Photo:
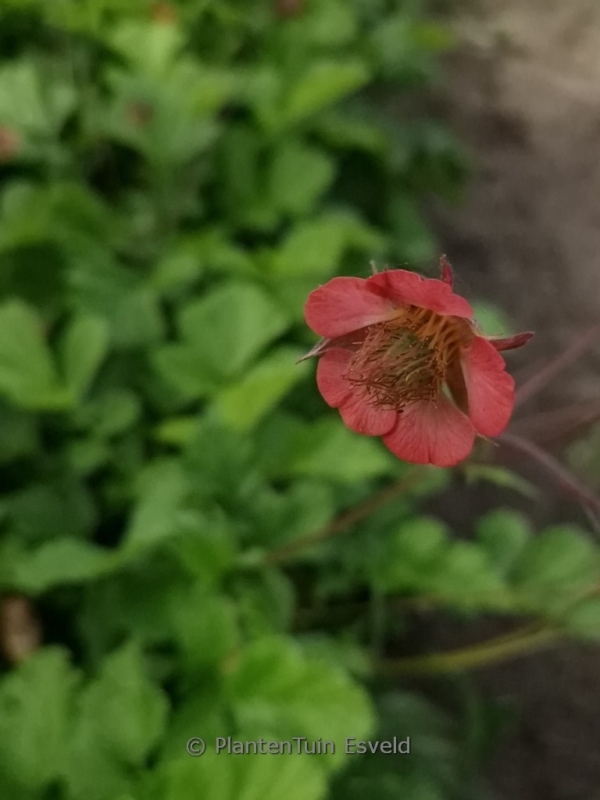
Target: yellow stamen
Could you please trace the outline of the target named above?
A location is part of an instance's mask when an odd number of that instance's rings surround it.
[[[364,341],[349,363],[345,376],[354,386],[362,386],[371,403],[380,407],[401,411],[407,404],[422,400],[435,400],[440,394],[449,366],[459,358],[461,347],[468,343],[473,334],[468,321],[455,317],[441,316],[428,309],[411,307],[400,311],[398,317],[391,321],[371,326],[367,331]]]

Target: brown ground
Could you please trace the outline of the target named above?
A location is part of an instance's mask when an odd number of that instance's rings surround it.
[[[477,169],[462,208],[433,210],[432,216],[444,251],[466,278],[473,292],[505,308],[521,328],[538,331],[525,357],[532,363],[562,347],[600,316],[600,0],[474,0],[454,18],[462,45],[447,61],[446,81],[438,108],[470,150]],[[481,672],[477,680],[489,695],[510,698],[522,712],[516,728],[501,744],[490,767],[490,779],[501,800],[598,800],[600,796],[600,648],[573,645]],[[600,400],[600,350],[600,346],[575,365],[544,395],[543,405],[584,398]],[[541,510],[553,516],[556,506],[546,493],[548,508]]]

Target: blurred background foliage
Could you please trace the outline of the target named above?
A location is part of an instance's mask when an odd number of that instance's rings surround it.
[[[396,264],[432,259],[438,249],[418,210],[427,195],[456,199],[468,170],[465,157],[447,129],[428,118],[393,126],[374,99],[383,91],[413,93],[437,78],[436,57],[453,39],[412,0],[188,0],[166,4],[127,0],[5,0],[0,11],[0,578],[4,664],[0,682],[0,796],[12,800],[315,800],[328,797],[430,800],[484,796],[478,773],[499,715],[464,686],[447,708],[378,675],[377,662],[408,632],[404,605],[414,601],[446,607],[461,618],[486,613],[525,615],[591,640],[600,636],[599,552],[583,531],[565,525],[534,537],[525,517],[502,508],[479,520],[474,541],[459,540],[442,522],[419,512],[419,503],[446,487],[451,473],[399,464],[376,440],[351,434],[317,395],[312,364],[294,361],[315,342],[302,320],[307,292],[337,274],[367,275],[369,259]],[[184,744],[192,736],[216,737],[335,740],[336,756],[190,758]],[[359,521],[342,541],[333,538],[332,521],[394,480],[402,488],[394,503]],[[343,739],[411,736],[411,756],[343,756]],[[473,480],[495,480],[526,492],[530,488],[500,469],[472,464],[465,473]],[[497,332],[498,316],[481,306],[482,321]],[[313,548],[296,545],[316,531],[324,532]]]

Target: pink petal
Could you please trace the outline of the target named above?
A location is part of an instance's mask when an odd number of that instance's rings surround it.
[[[468,302],[463,298],[453,293],[451,288],[446,282],[436,279],[425,279],[415,273],[404,270],[398,269],[384,272],[372,276],[367,279],[368,285],[379,287],[395,305],[412,305],[429,309],[441,315],[469,318],[473,317],[473,312]]]
[[[305,306],[305,318],[308,325],[318,335],[328,338],[336,338],[373,324],[387,320],[397,316],[397,312],[383,290],[375,285],[368,284],[370,280],[352,277],[336,277],[311,292],[308,297]]]
[[[353,431],[360,434],[374,436],[380,436],[389,432],[396,422],[397,412],[390,409],[382,409],[368,403],[368,399],[363,392],[354,392],[344,401],[339,410],[345,424]]]
[[[524,332],[510,337],[502,338],[492,338],[488,340],[493,347],[498,351],[502,351],[519,348],[524,345],[534,336],[534,332]]]
[[[383,436],[383,442],[393,454],[404,461],[420,464],[431,464],[442,467],[453,466],[467,457],[473,446],[475,434],[473,426],[467,417],[442,394],[436,401],[420,401],[407,406],[398,417],[398,422],[388,434]]]
[[[468,396],[469,416],[477,432],[485,436],[498,436],[508,424],[514,404],[514,380],[505,370],[505,362],[491,343],[482,337],[475,337],[469,345],[462,351],[461,360]]]
[[[318,388],[322,396],[328,405],[335,408],[341,406],[353,391],[353,386],[343,375],[347,368],[352,355],[351,351],[337,348],[329,350],[320,357],[317,367],[316,378]]]

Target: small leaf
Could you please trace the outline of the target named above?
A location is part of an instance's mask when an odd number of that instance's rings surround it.
[[[564,620],[564,624],[567,630],[574,635],[583,639],[593,641],[600,641],[600,597],[592,597],[577,604],[573,609],[569,611]]]
[[[224,752],[216,753],[211,749],[201,758],[181,758],[166,763],[159,767],[148,794],[144,800],[197,800],[203,798],[214,800],[310,800],[325,800],[327,789],[325,775],[313,758],[306,755],[287,755],[281,758],[265,756],[228,757],[228,769],[223,769]]]
[[[110,800],[125,790],[130,782],[126,766],[141,766],[164,732],[167,716],[167,700],[160,687],[147,677],[141,653],[135,645],[127,644],[104,660],[100,676],[85,689],[80,703],[79,716],[72,731],[66,780],[71,794],[76,800]]]
[[[342,743],[349,729],[358,738],[362,738],[372,731],[374,721],[367,695],[345,673],[328,662],[306,658],[298,647],[286,639],[277,637],[262,637],[245,648],[227,676],[226,688],[239,729],[249,731],[270,731],[278,737],[299,736]],[[343,759],[344,754],[339,747],[335,754],[322,757],[336,761]]]
[[[243,370],[265,346],[282,333],[288,326],[287,316],[265,292],[252,284],[230,281],[218,287],[201,299],[189,304],[182,309],[179,316],[179,328],[184,339],[198,351],[211,373],[230,378]]]
[[[564,525],[548,529],[538,538],[530,542],[516,566],[514,580],[517,587],[524,592],[533,604],[544,611],[557,612],[586,592],[594,588],[600,579],[600,554],[592,542],[577,528]]]
[[[251,429],[275,406],[294,384],[305,377],[309,368],[295,363],[301,352],[287,348],[280,348],[261,361],[245,375],[240,382],[229,387],[219,394],[215,399],[213,408],[221,421],[233,428],[243,431]]]
[[[368,67],[362,61],[329,61],[324,60],[313,62],[296,84],[289,92],[284,109],[284,119],[287,124],[295,123],[327,106],[335,104],[343,97],[356,91],[367,83],[370,77]]]
[[[5,773],[23,786],[40,789],[50,782],[56,780],[62,772],[64,764],[67,738],[70,732],[70,712],[76,675],[71,668],[65,651],[55,647],[49,647],[36,651],[17,669],[4,677],[0,684],[0,773]]]
[[[390,473],[394,465],[394,458],[374,439],[358,436],[341,424],[338,419],[323,419],[311,425],[300,426],[291,443],[286,458],[286,473],[297,476],[320,477],[344,483],[352,483]]]
[[[27,593],[38,594],[56,586],[81,583],[95,579],[109,573],[116,565],[114,554],[90,543],[74,539],[60,538],[47,543],[27,554],[27,556],[15,571],[14,578],[14,588]]]
[[[173,598],[172,617],[176,642],[182,650],[185,666],[193,672],[206,667],[217,665],[238,646],[238,627],[237,620],[238,612],[235,606],[227,597],[209,594],[202,586],[198,585],[184,594],[178,594]]]
[[[334,179],[334,164],[324,151],[313,147],[308,147],[299,141],[290,140],[284,142],[276,152],[270,171],[270,193],[272,201],[285,212],[295,215],[305,214],[309,212]]]
[[[174,459],[165,459],[150,466],[142,476],[140,482],[141,488],[140,497],[125,535],[120,550],[121,557],[126,558],[145,550],[156,546],[179,531],[182,525],[181,504],[189,489],[187,479],[179,462]]]
[[[499,509],[489,513],[478,522],[477,529],[479,539],[489,555],[490,559],[501,573],[508,574],[513,568],[531,537],[531,529],[525,517],[517,512],[503,509]]]
[[[59,384],[50,353],[42,335],[42,323],[31,309],[20,301],[14,300],[4,303],[0,308],[0,392],[4,392],[16,404],[26,408],[48,410],[66,407],[69,402],[69,395]]]
[[[67,329],[62,342],[60,350],[66,384],[76,398],[81,398],[86,393],[108,351],[109,335],[108,326],[102,319],[87,315],[82,315],[73,319]]]

